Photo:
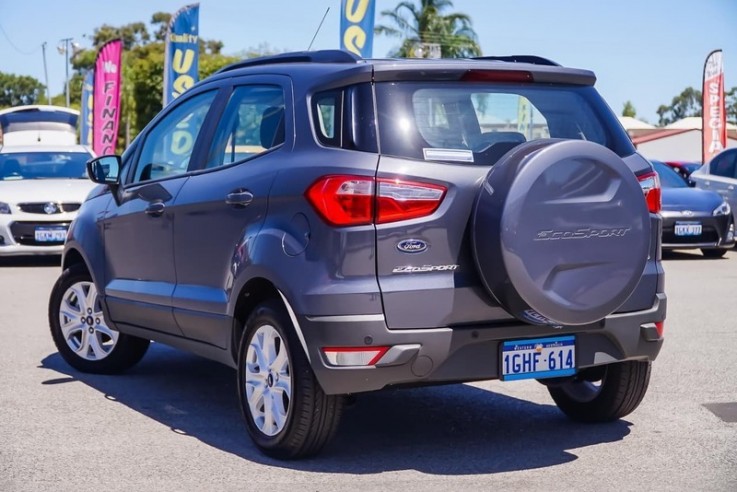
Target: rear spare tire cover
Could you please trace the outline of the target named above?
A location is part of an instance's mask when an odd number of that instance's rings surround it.
[[[650,241],[650,219],[642,190],[635,176],[620,157],[605,147],[591,142],[575,140],[548,140],[527,143],[510,151],[493,167],[486,177],[476,202],[471,224],[473,253],[482,280],[489,293],[512,315],[528,323],[548,325],[581,325],[601,320],[622,305],[633,292],[641,277],[647,260]]]

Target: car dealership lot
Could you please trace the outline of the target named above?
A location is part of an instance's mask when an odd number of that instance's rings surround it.
[[[387,391],[359,396],[346,411],[338,437],[319,457],[301,462],[278,462],[260,455],[246,435],[238,410],[234,372],[223,365],[154,344],[142,363],[123,376],[85,375],[70,369],[53,348],[46,317],[48,295],[60,269],[52,259],[4,259],[0,265],[0,335],[0,490],[213,490],[328,490],[445,489],[500,489],[707,490],[737,490],[737,422],[726,422],[706,408],[704,404],[737,402],[737,306],[733,294],[737,279],[737,251],[730,251],[724,259],[706,260],[698,253],[674,253],[664,261],[669,306],[665,345],[654,365],[650,389],[639,409],[623,420],[603,426],[571,423],[555,408],[544,387],[533,381],[513,383],[494,382]],[[719,407],[726,420],[737,420],[737,408]]]

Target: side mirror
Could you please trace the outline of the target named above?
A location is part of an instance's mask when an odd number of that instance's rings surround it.
[[[92,159],[87,162],[87,172],[90,179],[95,183],[112,185],[114,186],[119,184],[120,170],[122,166],[122,162],[120,157],[116,155],[107,155]]]

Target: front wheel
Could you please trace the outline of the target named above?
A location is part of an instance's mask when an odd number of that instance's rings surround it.
[[[61,356],[69,365],[82,372],[109,374],[122,372],[139,362],[147,351],[150,341],[121,333],[109,327],[104,318],[100,299],[95,285],[87,271],[79,267],[72,267],[65,270],[54,285],[50,298],[48,315],[52,338]]]
[[[581,422],[607,422],[616,420],[633,412],[640,404],[648,388],[651,369],[651,361],[626,361],[584,370],[574,378],[557,385],[548,386],[548,390],[559,409],[572,419]]]
[[[257,307],[247,321],[239,349],[237,378],[240,407],[249,433],[255,444],[267,455],[281,459],[303,458],[317,454],[336,432],[343,406],[343,397],[325,394],[317,381],[284,308],[277,301],[267,301]]]

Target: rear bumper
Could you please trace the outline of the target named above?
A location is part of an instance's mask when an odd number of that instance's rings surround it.
[[[299,329],[309,350],[310,361],[317,378],[327,394],[357,393],[376,390],[392,385],[406,385],[495,379],[499,378],[499,346],[503,341],[548,336],[575,334],[576,338],[578,369],[625,360],[655,360],[664,341],[655,331],[654,322],[665,320],[666,296],[661,292],[650,309],[638,312],[613,314],[598,324],[560,329],[516,323],[462,327],[412,330],[388,330],[382,315],[334,316],[311,317],[298,315]],[[321,347],[357,347],[369,345],[397,347],[381,359],[374,367],[331,367],[321,351]]]

